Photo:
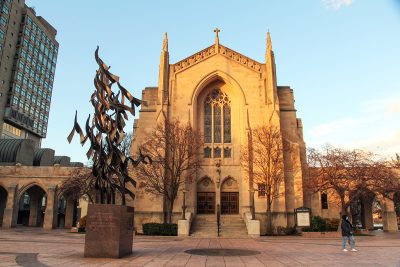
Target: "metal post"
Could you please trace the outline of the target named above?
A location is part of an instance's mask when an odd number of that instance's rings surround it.
[[[185,215],[186,211],[186,207],[185,198],[186,190],[183,190],[183,198],[182,213],[182,220],[186,220]]]
[[[221,217],[220,212],[220,206],[221,205],[217,204],[217,235],[219,238],[220,234],[220,223],[221,225],[220,219],[220,215]]]
[[[255,220],[255,208],[254,197],[254,193],[255,193],[254,189],[252,190],[251,191],[251,210],[252,220]]]

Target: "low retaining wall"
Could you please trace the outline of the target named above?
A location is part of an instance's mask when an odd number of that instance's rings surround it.
[[[252,216],[250,212],[245,212],[243,218],[246,225],[247,231],[249,236],[254,237],[252,238],[260,237],[260,221],[258,220],[251,220]]]

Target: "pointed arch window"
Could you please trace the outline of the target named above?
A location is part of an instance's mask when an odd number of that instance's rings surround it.
[[[207,144],[212,144],[213,150],[213,156],[219,158],[221,157],[221,151],[224,151],[224,157],[231,157],[230,148],[224,148],[224,144],[228,144],[231,143],[231,102],[228,96],[223,92],[219,89],[215,89],[206,96],[204,104],[204,142]]]

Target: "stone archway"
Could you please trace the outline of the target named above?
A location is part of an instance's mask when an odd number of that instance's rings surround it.
[[[197,214],[215,214],[216,208],[216,202],[215,185],[211,178],[207,176],[204,176],[197,184]]]
[[[370,193],[362,197],[356,201],[351,205],[351,210],[353,222],[354,225],[367,230],[382,229],[385,231],[395,231],[398,229],[397,218],[395,208],[395,203],[391,200],[380,195],[370,192]]]
[[[39,185],[33,184],[21,192],[19,196],[18,209],[17,224],[27,226],[42,227],[44,222],[44,216],[46,208],[47,202],[47,194],[45,190],[41,187]]]
[[[55,213],[55,227],[60,228],[68,228],[75,227],[77,223],[77,220],[80,216],[78,208],[78,201],[71,196],[69,195],[60,194],[58,197],[57,202],[57,206],[56,204],[57,209]]]
[[[0,187],[0,227],[2,226],[4,214],[7,202],[7,198],[8,194],[6,189],[1,186]]]
[[[229,177],[226,177],[221,186],[221,214],[239,214],[239,189],[237,181],[233,178],[228,176]]]

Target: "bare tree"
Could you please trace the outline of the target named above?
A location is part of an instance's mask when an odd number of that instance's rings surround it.
[[[393,191],[398,187],[398,179],[392,169],[386,161],[378,159],[376,155],[362,150],[348,150],[337,148],[330,146],[326,146],[320,151],[312,148],[308,150],[309,178],[305,186],[315,192],[322,191],[331,191],[335,192],[340,201],[341,209],[341,214],[346,214],[351,203],[358,201],[361,197],[379,193],[387,197],[391,196]]]
[[[125,134],[123,139],[120,145],[120,149],[123,154],[127,157],[129,157],[131,153],[130,149],[131,149],[132,140],[133,134],[132,136],[132,132],[129,132]]]
[[[396,168],[400,169],[400,154],[398,153],[396,153],[395,158],[392,159],[392,165],[395,169]]]
[[[284,178],[284,171],[283,156],[284,150],[282,134],[278,128],[269,124],[268,126],[261,126],[251,131],[248,138],[252,140],[241,147],[241,164],[246,173],[248,178],[252,177],[253,181],[257,183],[265,185],[267,221],[267,232],[272,233],[273,229],[271,208],[274,200],[281,195],[280,188]]]
[[[140,150],[145,154],[150,156],[153,160],[153,164],[145,165],[138,165],[136,170],[137,176],[140,180],[139,187],[150,193],[163,196],[165,201],[164,212],[166,212],[166,217],[163,222],[171,223],[174,203],[178,192],[184,188],[185,184],[190,183],[194,180],[196,174],[200,167],[201,160],[200,153],[203,146],[202,139],[198,133],[194,131],[189,124],[183,124],[178,120],[173,120],[158,124],[154,130],[140,147]]]
[[[66,180],[61,184],[60,189],[63,193],[63,194],[71,196],[74,199],[78,199],[84,196],[87,196],[90,202],[94,204],[95,196],[95,187],[94,182],[90,168],[77,168],[72,171],[70,178]]]

